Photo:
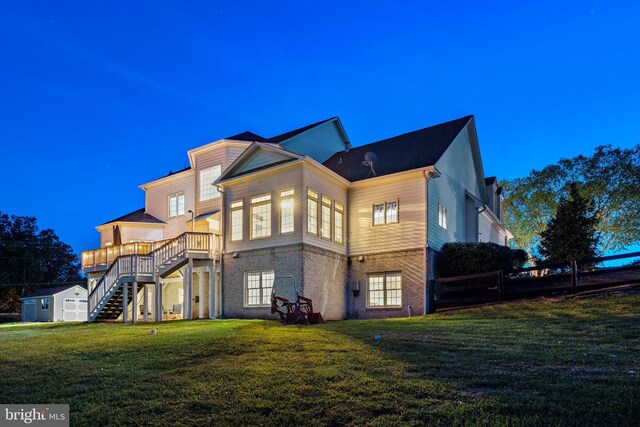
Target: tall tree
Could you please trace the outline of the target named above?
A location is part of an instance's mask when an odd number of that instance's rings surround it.
[[[39,284],[69,282],[77,282],[81,280],[79,263],[78,258],[70,246],[61,241],[53,230],[49,229],[39,230],[35,217],[8,215],[0,213],[0,312],[18,312],[20,307],[20,297],[39,288]],[[22,286],[5,286],[18,284]]]
[[[548,223],[555,213],[561,198],[568,198],[571,182],[579,182],[582,194],[588,199],[593,200],[595,212],[598,218],[597,233],[599,238],[598,253],[623,249],[640,241],[640,189],[640,145],[624,149],[608,145],[597,147],[591,156],[580,155],[570,159],[563,159],[540,170],[533,170],[528,176],[500,183],[505,189],[506,197],[503,207],[505,225],[514,235],[513,243],[526,251],[531,259],[537,255],[540,241],[540,233],[546,229]]]
[[[568,198],[561,198],[555,215],[549,222],[545,230],[541,232],[540,253],[547,263],[557,263],[595,257],[598,239],[597,230],[598,218],[596,214],[593,202],[581,195],[577,184],[571,183]]]

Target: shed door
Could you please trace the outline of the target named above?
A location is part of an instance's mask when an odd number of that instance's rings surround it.
[[[25,300],[23,301],[23,305],[22,320],[26,322],[34,322],[36,319],[36,317],[35,300],[31,299],[32,300]]]
[[[87,320],[87,307],[86,300],[82,300],[78,298],[65,298],[63,305],[63,321],[76,321]]]

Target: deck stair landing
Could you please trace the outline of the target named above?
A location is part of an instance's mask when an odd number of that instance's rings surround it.
[[[149,283],[155,283],[156,279],[168,276],[188,262],[189,258],[210,259],[214,258],[214,243],[213,234],[208,233],[186,232],[145,255],[135,254],[118,256],[104,274],[89,295],[89,321],[108,320],[116,320],[122,313],[122,296],[124,283],[135,282],[140,284]],[[128,294],[127,305],[131,302],[131,296]]]

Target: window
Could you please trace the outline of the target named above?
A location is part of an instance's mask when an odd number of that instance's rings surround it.
[[[372,308],[385,307],[402,307],[402,294],[401,275],[398,271],[394,273],[388,273],[372,274],[368,276],[368,300],[367,298],[368,307]]]
[[[280,194],[280,233],[285,234],[294,233],[294,188],[289,190],[283,191]]]
[[[259,196],[251,198],[251,233],[250,238],[253,239],[267,238],[271,236],[271,195],[269,194]]]
[[[439,213],[438,222],[439,226],[445,229],[447,229],[447,209],[441,205],[439,203]]]
[[[221,196],[216,186],[213,185],[213,183],[221,174],[221,165],[216,165],[211,167],[201,170],[199,176],[200,180],[199,185],[199,201],[204,201],[219,197]]]
[[[322,202],[321,233],[321,237],[327,240],[331,240],[331,219],[332,201],[329,197],[322,196]]]
[[[230,217],[231,223],[231,241],[243,241],[243,200],[239,200],[231,203],[230,205],[231,213]]]
[[[42,298],[41,301],[41,310],[49,310],[49,305],[50,299],[48,298]]]
[[[307,208],[308,206],[307,219],[307,230],[309,234],[318,235],[318,208],[319,194],[313,190],[309,189],[308,188]]]
[[[373,205],[373,225],[379,225],[399,222],[398,211],[398,207],[399,203],[397,199],[396,201],[387,202]]]
[[[184,193],[177,193],[169,196],[169,217],[174,217],[184,215],[185,201],[184,197]]]
[[[343,205],[337,202],[334,205],[334,240],[336,243],[343,244],[343,233],[344,227],[343,223],[344,211]]]
[[[271,296],[275,274],[273,270],[266,270],[262,271],[247,272],[245,276],[245,306],[268,306],[271,302]]]

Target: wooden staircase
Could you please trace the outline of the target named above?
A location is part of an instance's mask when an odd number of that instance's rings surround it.
[[[88,321],[115,320],[123,313],[123,284],[131,282],[138,282],[138,288],[146,283],[158,283],[160,278],[167,277],[187,263],[190,258],[213,259],[215,248],[213,234],[205,233],[187,232],[173,239],[146,255],[123,255],[117,257],[91,292],[88,299]],[[133,297],[130,292],[127,296],[127,306],[131,303]]]

